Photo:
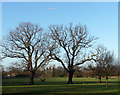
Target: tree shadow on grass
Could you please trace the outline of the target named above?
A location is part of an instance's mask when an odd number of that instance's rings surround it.
[[[99,82],[89,81],[81,81],[83,82],[78,81],[74,81],[73,84],[95,84]],[[120,83],[120,82],[115,81],[111,82],[112,81],[109,82],[108,80],[108,83],[116,83],[116,84]],[[100,82],[103,83],[107,83],[104,81]]]

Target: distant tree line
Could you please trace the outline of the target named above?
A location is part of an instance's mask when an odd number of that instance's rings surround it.
[[[68,77],[68,74],[64,68],[60,66],[56,67],[55,66],[54,64],[53,66],[45,67],[47,68],[38,69],[35,76],[37,78],[42,78],[40,79],[44,78],[57,77]],[[14,66],[12,65],[8,67],[6,67],[6,68],[1,65],[2,69],[2,78],[21,78],[30,77],[30,72],[26,71],[26,69],[24,68],[20,68],[19,66],[19,68],[15,65]],[[97,72],[100,70],[96,69],[99,67],[96,66],[92,66],[91,64],[87,66],[81,69],[82,68],[78,66],[77,65],[76,70],[73,76],[74,77],[83,77],[98,78],[99,80],[99,73],[101,72]],[[117,65],[112,65],[110,69],[110,71],[108,75],[109,78],[113,78],[118,77],[116,78],[120,77],[119,74],[120,76],[120,65],[116,64]],[[102,72],[101,77],[105,77],[105,74],[103,73]],[[100,83],[101,83],[101,79],[100,81],[97,82]],[[18,64],[19,63],[15,63],[13,64]],[[101,70],[103,70],[102,68]]]

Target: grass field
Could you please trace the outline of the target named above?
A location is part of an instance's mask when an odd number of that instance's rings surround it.
[[[67,95],[65,94],[73,95],[77,95],[75,94],[82,95],[119,95],[118,92],[119,88],[118,84],[118,79],[109,79],[108,89],[106,86],[105,79],[102,79],[102,83],[100,84],[97,83],[97,79],[95,78],[73,78],[73,83],[75,84],[66,84],[67,82],[67,78],[47,78],[45,82],[40,82],[40,79],[36,78],[35,81],[35,85],[28,85],[29,81],[29,78],[22,78],[18,79],[3,79],[2,90],[3,95],[19,95],[17,94],[24,95],[24,94],[31,95]]]

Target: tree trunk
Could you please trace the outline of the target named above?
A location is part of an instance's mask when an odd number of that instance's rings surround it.
[[[67,73],[69,73],[69,78],[67,84],[72,84],[72,80],[74,72],[71,71]]]
[[[98,76],[98,83],[101,83],[101,76]]]
[[[34,85],[34,78],[35,72],[33,71],[31,71],[30,82],[29,84],[32,85]]]
[[[108,77],[106,77],[106,88],[108,88]]]

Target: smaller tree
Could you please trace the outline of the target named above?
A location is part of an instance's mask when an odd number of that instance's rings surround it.
[[[105,46],[99,45],[96,50],[97,54],[96,55],[96,60],[95,58],[96,66],[95,67],[89,66],[89,69],[90,67],[97,76],[98,76],[99,82],[100,84],[101,82],[101,77],[104,76],[106,77],[106,88],[108,85],[108,77],[110,74],[112,70],[113,72],[113,68],[114,54],[113,53],[107,50],[107,48],[103,47]]]
[[[111,51],[107,51],[104,53],[104,56],[103,60],[104,58],[103,63],[103,74],[106,78],[106,89],[108,86],[108,76],[110,76],[112,70],[113,73],[115,70],[113,63],[114,59],[114,57],[113,53],[109,52]]]

